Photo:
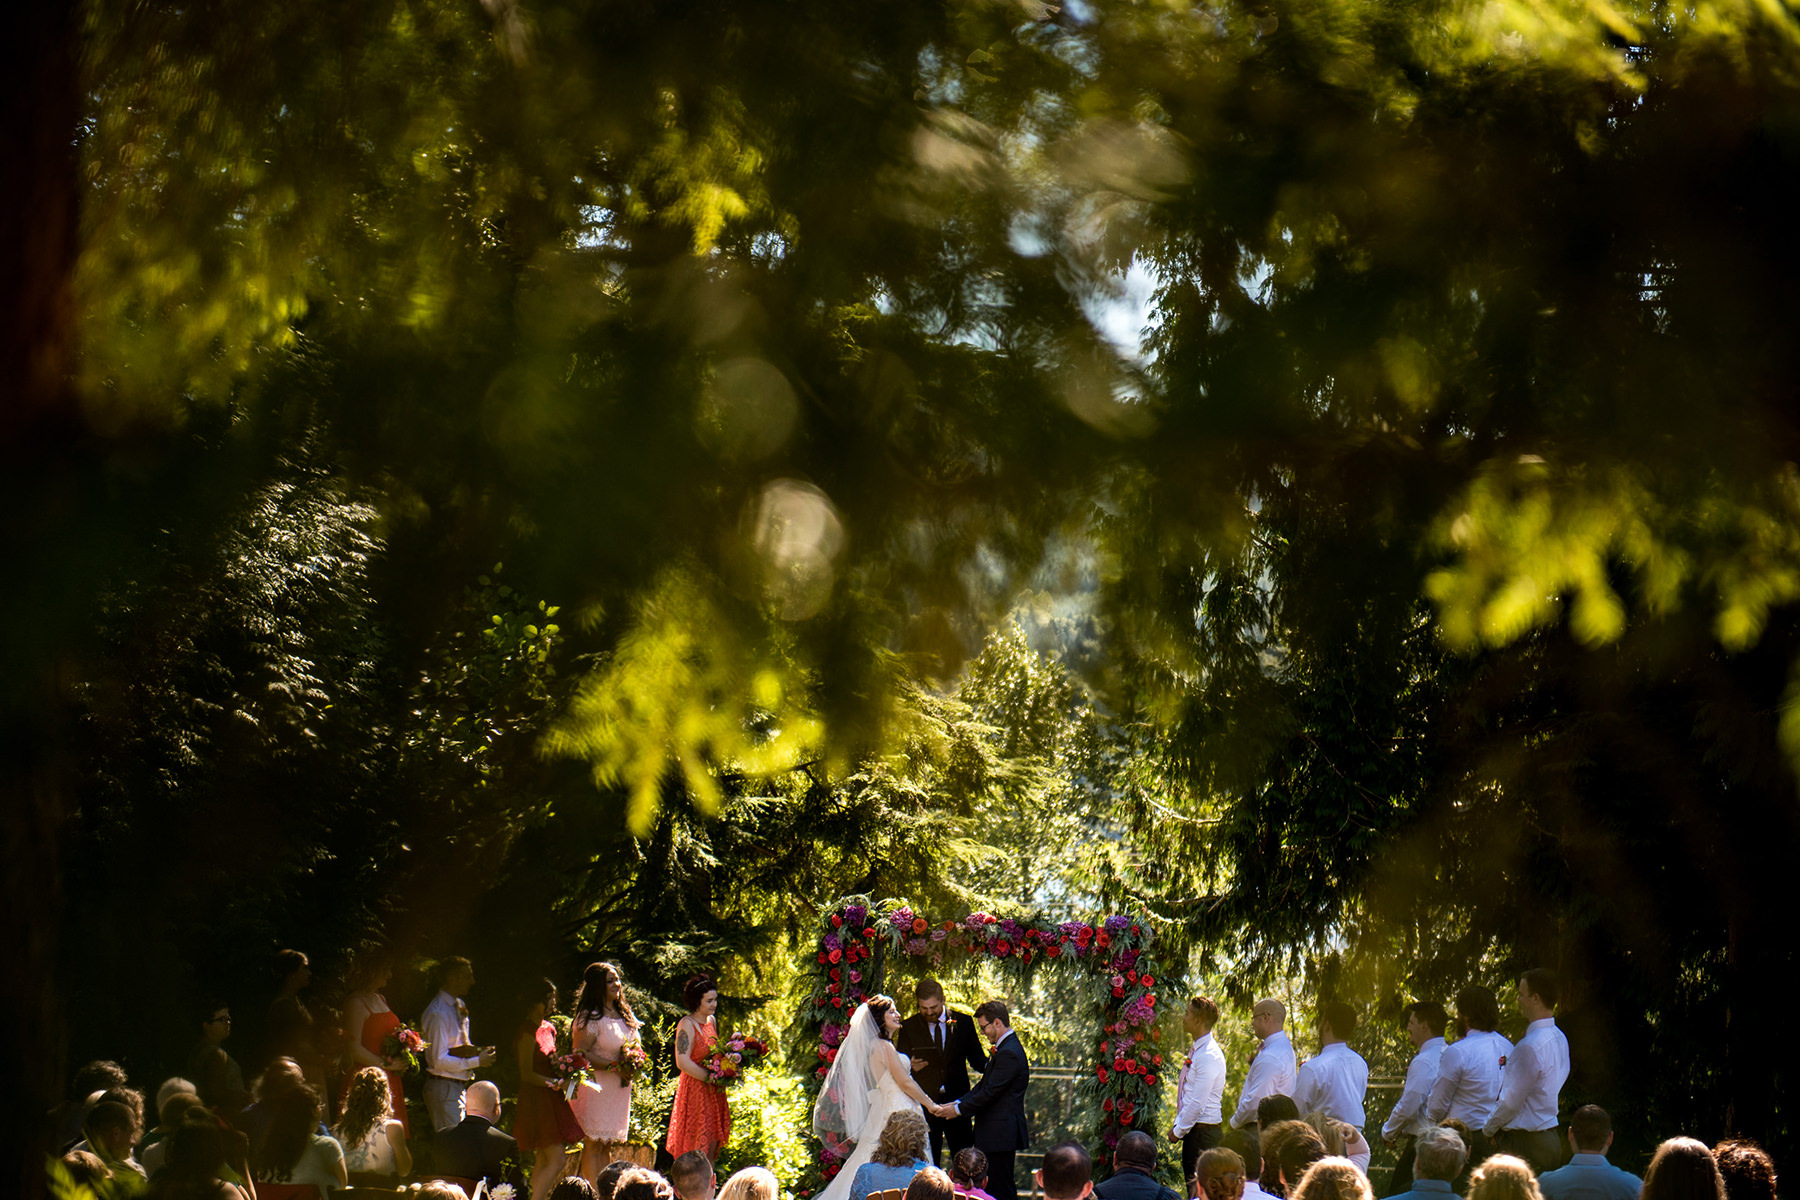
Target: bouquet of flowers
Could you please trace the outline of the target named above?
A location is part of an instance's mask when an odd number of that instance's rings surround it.
[[[729,1087],[740,1080],[744,1071],[762,1061],[768,1056],[769,1048],[765,1042],[741,1033],[736,1033],[715,1043],[712,1050],[700,1064],[712,1077],[711,1083],[719,1087]]]
[[[629,1085],[633,1079],[647,1070],[650,1064],[650,1057],[643,1047],[640,1039],[634,1036],[622,1046],[620,1057],[616,1062],[599,1062],[591,1064],[595,1072],[606,1072],[616,1074],[623,1085]]]
[[[549,1053],[553,1076],[561,1081],[565,1098],[572,1101],[579,1087],[592,1079],[594,1067],[585,1054],[574,1049],[572,1041],[572,1024],[568,1015],[556,1014],[548,1018],[555,1031],[555,1043],[553,1052]]]
[[[403,1071],[416,1073],[421,1067],[420,1055],[428,1048],[428,1043],[416,1029],[402,1025],[397,1027],[383,1039],[381,1053],[386,1058],[404,1062]]]

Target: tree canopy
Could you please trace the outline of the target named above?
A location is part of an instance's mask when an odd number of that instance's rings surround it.
[[[1788,1138],[1763,1040],[1791,958],[1771,893],[1795,849],[1800,511],[1793,339],[1798,239],[1788,209],[1800,153],[1800,22],[1784,2],[952,0],[896,6],[577,0],[143,6],[96,0],[68,27],[32,8],[39,91],[24,162],[81,222],[21,284],[20,414],[5,426],[19,578],[6,640],[13,857],[68,864],[67,914],[53,868],[24,869],[12,895],[79,946],[114,895],[81,873],[177,802],[293,848],[280,862],[230,863],[228,884],[373,904],[334,910],[344,932],[424,900],[347,847],[403,847],[422,825],[458,831],[414,882],[469,867],[492,836],[622,855],[548,941],[621,947],[663,975],[751,930],[804,928],[807,907],[852,891],[926,896],[931,878],[963,882],[961,843],[1045,797],[1091,848],[1071,876],[1081,897],[1146,906],[1242,991],[1288,967],[1372,1005],[1545,961],[1568,973],[1585,1089],[1640,1098],[1657,1125]],[[165,828],[173,870],[217,862],[198,822]],[[795,892],[724,899],[742,870],[779,872]],[[509,858],[492,894],[532,904],[532,862]],[[1022,905],[1045,899],[1025,875],[975,882]],[[1026,597],[1032,646],[988,636]],[[1153,297],[1137,339],[1115,334],[1140,283]],[[22,1033],[55,1019],[19,1000]]]

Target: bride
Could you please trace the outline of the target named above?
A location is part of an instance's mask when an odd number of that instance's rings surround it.
[[[869,1161],[889,1116],[902,1108],[928,1111],[935,1115],[948,1115],[950,1110],[933,1104],[911,1076],[911,1059],[898,1051],[892,1039],[903,1023],[893,999],[879,994],[858,1006],[814,1106],[813,1132],[829,1145],[854,1139],[855,1149],[818,1200],[852,1200],[848,1193],[858,1168]]]

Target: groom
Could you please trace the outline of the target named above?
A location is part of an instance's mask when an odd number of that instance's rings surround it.
[[[1029,1065],[1020,1041],[1010,1028],[1010,1014],[1004,1001],[988,1000],[975,1009],[974,1023],[993,1048],[982,1080],[972,1091],[947,1105],[933,1106],[937,1115],[952,1118],[968,1115],[975,1117],[974,1146],[986,1154],[989,1166],[987,1190],[997,1200],[1018,1200],[1014,1173],[1016,1153],[1029,1145],[1023,1097],[1029,1080]]]
[[[968,1014],[947,1010],[942,984],[930,978],[920,981],[915,988],[916,1013],[902,1024],[896,1038],[897,1047],[911,1058],[914,1079],[935,1105],[959,1098],[970,1090],[969,1070],[982,1071],[988,1064],[975,1027]],[[946,1137],[950,1156],[973,1144],[972,1123],[967,1115],[947,1122],[934,1115],[928,1117],[932,1161],[941,1165]]]

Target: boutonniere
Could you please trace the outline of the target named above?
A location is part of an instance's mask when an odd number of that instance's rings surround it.
[[[945,1023],[948,1029],[953,1030],[957,1023],[957,1019],[954,1016],[946,1018]]]
[[[1505,1067],[1507,1063],[1507,1055],[1501,1055],[1498,1061],[1498,1066]]]

